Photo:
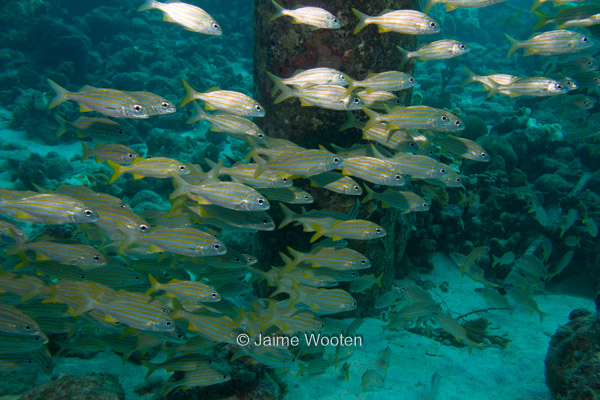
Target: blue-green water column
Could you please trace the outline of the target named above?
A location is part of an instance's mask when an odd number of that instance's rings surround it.
[[[342,28],[333,30],[321,29],[315,30],[308,26],[293,24],[289,16],[270,21],[275,8],[270,0],[255,0],[254,19],[254,68],[255,98],[266,108],[266,116],[255,121],[269,136],[286,138],[306,148],[317,148],[320,144],[331,150],[331,143],[346,147],[361,141],[361,130],[353,129],[339,132],[339,128],[346,120],[346,113],[314,107],[301,107],[298,99],[289,99],[275,105],[271,94],[273,84],[266,74],[266,70],[280,77],[288,77],[296,71],[319,67],[335,68],[346,73],[355,79],[364,79],[367,74],[400,69],[401,56],[395,46],[414,50],[417,37],[395,33],[379,33],[375,25],[368,26],[357,34],[352,33],[359,19],[352,12],[353,7],[369,15],[377,15],[386,9],[421,9],[421,0],[382,1],[356,0],[302,1],[303,6],[324,7],[342,22]],[[409,233],[410,225],[406,216],[400,215],[393,209],[369,209],[368,205],[360,205],[358,217],[381,224],[389,233],[383,240],[351,241],[350,246],[368,256],[373,261],[373,267],[368,273],[383,274],[382,287],[355,297],[359,300],[359,314],[364,315],[373,311],[373,303],[378,294],[389,289],[392,278],[405,275],[407,271],[401,262]],[[288,245],[300,250],[308,250],[310,236],[297,227],[278,231],[276,236],[271,233],[259,233],[256,245],[263,265],[282,265],[276,251],[283,251]],[[355,206],[357,197],[336,194],[322,189],[311,188],[309,180],[297,180],[294,184],[310,192],[316,200],[311,208],[347,212]],[[296,8],[297,0],[279,0],[279,4],[287,9]],[[280,221],[283,216],[276,205],[271,214]],[[410,91],[398,92],[400,99],[406,101]],[[356,118],[365,119],[362,111],[355,111]]]

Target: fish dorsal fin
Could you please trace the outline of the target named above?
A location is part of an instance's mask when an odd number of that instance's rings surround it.
[[[377,74],[375,73],[372,72],[368,73],[368,74],[365,79],[368,79],[373,76]]]
[[[385,9],[378,15],[381,16],[390,12],[395,11],[390,9],[389,9]]]
[[[82,91],[93,90],[97,89],[97,88],[90,85],[86,85],[84,86],[79,90]]]
[[[305,71],[304,69],[299,69],[295,71],[290,77],[294,77]]]
[[[207,93],[209,93],[217,91],[219,91],[223,90],[218,87],[213,87],[209,88],[206,92]]]

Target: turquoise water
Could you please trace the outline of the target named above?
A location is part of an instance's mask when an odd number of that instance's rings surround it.
[[[583,361],[546,355],[553,334],[585,309],[593,313],[598,290],[598,219],[600,203],[597,101],[597,28],[576,26],[546,47],[533,43],[507,57],[511,42],[558,29],[553,23],[533,31],[542,13],[550,17],[576,6],[544,4],[530,13],[531,4],[510,0],[487,7],[447,11],[439,4],[427,12],[441,32],[409,36],[399,32],[378,33],[370,24],[352,38],[365,41],[353,49],[342,42],[360,21],[351,8],[367,12],[362,3],[310,2],[307,6],[324,7],[342,26],[337,29],[312,29],[285,16],[271,22],[272,3],[193,1],[201,10],[169,4],[170,19],[157,9],[137,11],[142,1],[12,1],[0,5],[2,33],[0,94],[0,398],[89,399],[102,398],[301,399],[489,399],[492,395],[509,399],[587,398],[598,389],[585,371],[594,361],[588,338],[572,346],[589,356]],[[446,38],[468,47],[463,55],[405,62],[395,46],[412,51]],[[318,66],[338,69],[317,86],[267,78],[267,72],[286,77]],[[415,79],[398,73],[377,87],[367,74],[401,70]],[[332,24],[323,11],[312,10],[314,24]],[[583,15],[600,13],[595,2],[584,2]],[[430,119],[420,119],[410,112],[423,104]],[[377,50],[382,59],[369,59],[362,46]],[[185,29],[182,11],[196,22]],[[263,49],[255,43],[275,43]]]

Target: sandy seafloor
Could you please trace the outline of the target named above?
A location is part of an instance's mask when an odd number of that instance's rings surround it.
[[[545,295],[534,296],[541,310],[550,313],[541,324],[537,314],[531,314],[523,308],[517,308],[512,315],[506,311],[493,311],[482,315],[490,321],[489,334],[506,335],[511,341],[505,349],[494,347],[475,349],[471,355],[467,348],[445,345],[432,339],[406,331],[381,331],[386,322],[373,318],[365,319],[357,334],[363,335],[363,346],[357,349],[349,360],[350,368],[349,382],[330,366],[325,375],[296,377],[297,365],[283,377],[288,383],[287,400],[346,399],[384,399],[433,400],[429,395],[431,376],[437,372],[440,376],[438,400],[490,399],[533,400],[545,400],[553,398],[544,382],[544,360],[550,339],[558,327],[568,322],[568,315],[575,308],[595,309],[592,299],[572,296],[564,289],[577,283],[565,283],[552,287]],[[436,302],[443,300],[456,315],[489,307],[482,296],[473,291],[481,285],[462,275],[445,254],[433,254],[434,272],[419,277],[435,282],[437,288],[444,281],[448,282],[449,291],[445,293],[434,288]],[[132,391],[141,384],[147,371],[145,367],[131,363],[122,364],[119,355],[106,351],[88,360],[56,357],[53,376],[62,374],[83,375],[95,372],[107,372],[117,375],[126,393],[126,399],[149,399],[151,396],[139,396]],[[0,112],[0,149],[7,143],[20,143],[26,150],[21,150],[25,158],[31,150],[43,156],[54,150],[69,159],[82,152],[79,142],[54,146],[48,146],[26,138],[24,133],[6,129],[7,114]],[[383,386],[366,391],[361,388],[361,377],[368,368],[381,369],[381,351],[388,346],[392,348],[393,355]],[[12,187],[10,175],[0,170],[0,183]],[[166,378],[170,375],[159,369],[153,376]],[[0,400],[15,399],[19,396],[2,396]],[[8,156],[7,152],[0,150],[0,159]],[[335,348],[329,348],[325,356],[335,353]],[[40,375],[38,384],[50,378]],[[155,361],[162,361],[164,354],[160,354]]]

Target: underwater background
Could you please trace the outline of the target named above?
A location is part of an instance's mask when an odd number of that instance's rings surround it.
[[[294,1],[279,1],[285,12],[268,0],[189,1],[199,9],[139,0],[4,0],[0,10],[0,399],[492,399],[592,399],[600,397],[600,327],[597,314],[600,286],[598,104],[598,1],[464,1],[480,7],[447,10],[445,2],[341,0],[305,1],[306,15]],[[427,12],[403,20],[375,21],[356,27],[366,17],[408,8]],[[444,38],[464,46],[451,58],[447,46],[413,58],[407,53]],[[315,68],[331,68],[307,83],[287,81]],[[512,44],[554,30],[569,30],[552,37]]]

